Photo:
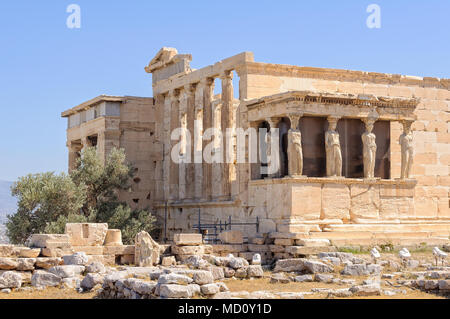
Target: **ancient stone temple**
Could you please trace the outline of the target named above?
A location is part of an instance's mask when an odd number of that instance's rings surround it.
[[[284,65],[255,62],[252,53],[245,52],[197,70],[190,68],[191,54],[179,54],[174,48],[162,48],[144,70],[153,76],[153,98],[100,96],[62,113],[68,118],[67,143],[69,150],[69,168],[73,168],[76,156],[84,145],[96,145],[102,158],[112,146],[124,147],[129,161],[137,168],[132,192],[122,195],[135,207],[150,207],[164,226],[162,235],[171,238],[174,233],[196,231],[192,228],[199,222],[210,223],[231,219],[241,223],[259,221],[259,227],[240,226],[247,236],[269,233],[292,234],[301,238],[328,239],[335,245],[386,243],[419,243],[438,244],[448,242],[450,233],[450,124],[450,79],[444,79]]]

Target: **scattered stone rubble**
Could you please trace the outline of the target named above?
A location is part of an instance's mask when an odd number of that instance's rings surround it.
[[[135,239],[135,245],[123,245],[119,230],[108,230],[107,224],[67,224],[65,234],[38,234],[31,237],[27,246],[0,245],[0,292],[7,293],[16,290],[44,289],[48,287],[58,287],[66,289],[75,289],[80,293],[94,291],[97,298],[130,299],[175,298],[214,298],[227,299],[231,298],[270,299],[274,298],[301,299],[312,294],[321,298],[342,298],[356,296],[368,296],[405,294],[408,289],[417,289],[437,294],[450,295],[450,266],[433,266],[433,259],[421,261],[410,259],[405,262],[394,256],[375,260],[368,255],[355,255],[351,253],[335,251],[334,247],[301,241],[304,246],[295,246],[296,238],[282,238],[276,233],[263,238],[251,238],[249,244],[240,243],[243,236],[234,230],[221,235],[222,245],[204,245],[201,234],[176,234],[172,245],[161,245],[154,241],[148,233],[140,232]],[[310,283],[314,282],[318,285],[308,291],[277,292],[266,290],[250,292],[244,291],[230,292],[226,284],[233,280],[251,280],[267,277],[269,284]],[[304,250],[296,256],[285,252],[273,253],[274,246],[283,247],[284,251],[297,247]],[[275,255],[283,258],[272,259]],[[333,284],[333,288],[326,287]]]

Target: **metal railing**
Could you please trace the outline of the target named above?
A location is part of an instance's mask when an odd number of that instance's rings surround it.
[[[220,220],[214,223],[201,223],[201,213],[199,208],[198,215],[198,223],[193,225],[193,228],[203,235],[204,241],[210,244],[215,244],[219,242],[218,235],[222,232],[228,230],[232,230],[232,226],[252,226],[252,225],[256,227],[256,233],[260,232],[259,231],[259,223],[260,225],[259,217],[256,217],[256,222],[233,222],[230,215],[227,221]],[[244,235],[244,242],[248,242],[248,237]]]

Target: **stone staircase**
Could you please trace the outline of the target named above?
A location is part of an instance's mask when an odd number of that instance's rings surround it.
[[[329,239],[333,246],[366,246],[388,244],[399,246],[413,246],[425,244],[429,246],[436,245],[442,245],[450,243],[450,222],[438,223],[434,222],[430,223],[419,223],[368,224],[331,224],[324,226],[320,232],[310,232],[309,237],[313,239],[320,239],[324,238]]]

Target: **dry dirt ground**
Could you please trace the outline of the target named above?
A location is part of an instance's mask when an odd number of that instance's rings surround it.
[[[276,292],[310,292],[312,288],[324,288],[335,289],[346,288],[342,285],[313,282],[307,282],[301,283],[293,282],[286,284],[281,284],[279,283],[275,284],[269,283],[270,279],[268,278],[262,278],[264,279],[245,280],[247,281],[239,280],[230,280],[224,281],[229,289],[233,292],[246,291],[251,292],[265,290],[263,291]],[[420,291],[407,288],[401,288],[406,290],[408,294],[399,294],[392,296],[383,296],[385,295],[377,296],[363,297],[335,298],[336,299],[445,299],[444,297]],[[303,297],[306,299],[323,299],[327,297],[327,294],[314,293]],[[386,285],[385,288],[389,288]]]
[[[63,289],[50,287],[40,291],[24,292],[20,292],[14,291],[9,294],[1,294],[0,299],[91,299],[95,296],[95,292],[83,293],[80,294],[73,289]]]
[[[276,283],[270,283],[270,278],[271,272],[265,272],[264,278],[247,280],[231,279],[227,279],[223,280],[231,292],[238,292],[242,291],[253,292],[257,291],[278,292],[310,292],[312,288],[324,288],[335,289],[344,288],[347,286],[332,283],[312,282],[302,282],[304,283],[291,282],[286,284]],[[72,289],[48,288],[43,290],[36,290],[29,292],[19,291],[13,291],[9,294],[0,293],[0,299],[91,299],[95,297],[96,292],[79,293]],[[446,298],[432,293],[428,293],[418,290],[405,287],[399,289],[406,290],[406,294],[399,294],[392,296],[385,296],[355,297],[341,298],[343,299],[444,299]],[[419,251],[417,252],[411,252],[412,258],[420,261],[421,263],[426,262],[432,263],[434,259],[430,251]],[[305,299],[322,299],[327,298],[327,294],[321,293],[305,294]],[[396,253],[383,253],[383,259],[389,259],[394,260],[398,259]],[[345,277],[355,279],[357,283],[361,283],[367,276],[365,277]],[[370,257],[366,254],[358,254],[358,256],[366,259]],[[390,286],[383,283],[382,288],[390,289]],[[398,277],[388,280],[394,284]],[[333,276],[343,278],[336,271]],[[420,267],[412,271],[420,271],[425,269]],[[391,272],[389,269],[385,269],[383,273]]]

